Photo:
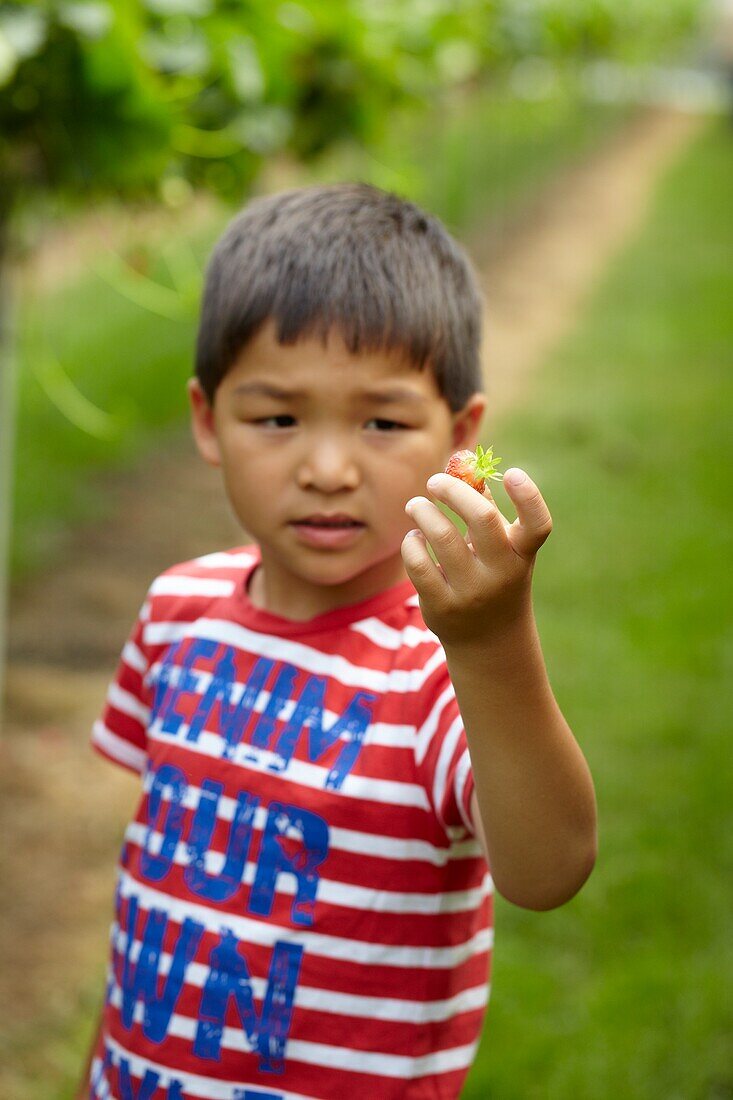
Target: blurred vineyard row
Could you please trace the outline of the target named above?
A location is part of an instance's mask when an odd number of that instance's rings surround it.
[[[600,58],[630,65],[685,53],[694,38],[703,0],[286,0],[0,0],[0,586],[6,544],[15,577],[39,567],[54,551],[59,532],[102,508],[87,475],[96,468],[128,461],[164,428],[186,417],[182,379],[190,358],[204,257],[233,207],[262,185],[263,173],[281,164],[300,165],[298,183],[361,177],[427,205],[463,238],[491,218],[497,222],[566,160],[593,147],[622,110],[610,104],[586,104],[578,72]],[[62,258],[63,277],[49,288],[29,274],[8,311],[3,298],[6,251],[32,252],[73,208],[114,219],[113,204],[141,201],[171,217],[159,220],[162,234],[140,225],[115,251],[80,252],[73,224]],[[516,100],[516,74],[524,66],[524,85],[552,69],[551,94]],[[205,192],[219,199],[203,223],[194,214]]]
[[[428,102],[443,91],[495,78],[520,58],[539,57],[562,63],[610,56],[632,62],[673,51],[694,26],[701,0],[346,0],[144,0],[21,0],[0,2],[0,220],[15,198],[59,192],[77,200],[111,190],[123,197],[147,192],[173,205],[186,201],[189,186],[204,186],[227,198],[241,198],[264,158],[283,151],[305,160],[346,138],[368,143],[378,139],[390,112],[402,104]]]

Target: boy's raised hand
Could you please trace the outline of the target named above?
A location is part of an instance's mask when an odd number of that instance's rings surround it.
[[[438,507],[425,497],[412,497],[404,509],[420,528],[407,533],[400,548],[405,568],[418,593],[424,621],[446,647],[484,648],[499,641],[503,632],[531,612],[531,578],[536,554],[552,530],[552,517],[538,488],[524,472],[515,468],[504,473],[502,482],[517,512],[517,519],[510,524],[497,507],[486,484],[483,494],[456,477],[441,473],[433,475],[426,484],[431,495],[451,508],[468,525],[465,538],[456,526]],[[438,563],[432,560],[426,544],[427,538],[434,551]]]

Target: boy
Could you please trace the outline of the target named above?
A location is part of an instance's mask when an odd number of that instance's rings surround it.
[[[547,910],[575,895],[595,860],[595,799],[586,762],[551,693],[533,619],[530,586],[535,554],[551,530],[550,514],[536,486],[519,470],[503,475],[519,519],[508,525],[489,495],[440,472],[456,449],[475,448],[485,407],[479,361],[481,302],[469,260],[438,221],[399,197],[359,183],[301,189],[255,200],[227,227],[208,266],[190,400],[194,438],[204,460],[220,468],[229,503],[250,540],[246,545],[171,567],[152,583],[92,739],[101,753],[144,774],[142,798],[122,846],[105,1007],[83,1096],[145,1100],[457,1097],[475,1052],[488,995],[493,885],[518,906]],[[425,494],[425,489],[467,522],[466,537]]]

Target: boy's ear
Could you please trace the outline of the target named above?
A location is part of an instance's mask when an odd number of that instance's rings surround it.
[[[221,457],[214,422],[214,411],[198,379],[194,377],[188,380],[187,387],[191,411],[191,422],[192,432],[198,450],[202,458],[211,465],[216,466],[221,465]]]
[[[475,450],[481,436],[481,426],[487,403],[487,398],[485,394],[478,392],[471,396],[462,409],[453,415],[453,431],[452,448],[453,452],[463,449]]]

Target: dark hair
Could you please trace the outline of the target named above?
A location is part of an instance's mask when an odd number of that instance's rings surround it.
[[[479,352],[481,335],[482,303],[475,274],[467,255],[438,220],[408,201],[364,182],[305,187],[253,199],[230,223],[215,246],[207,268],[196,352],[196,374],[210,401],[238,354],[268,318],[274,319],[278,342],[285,345],[319,333],[325,345],[330,328],[337,327],[350,353],[401,350],[418,370],[430,362],[440,391],[453,411],[460,410],[471,395],[483,388]]]

